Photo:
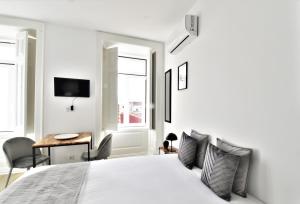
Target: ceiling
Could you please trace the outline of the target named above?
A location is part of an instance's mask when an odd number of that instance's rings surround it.
[[[0,0],[0,14],[30,19],[59,24],[86,28],[90,29],[122,34],[132,36],[160,41],[165,41],[179,22],[194,4],[196,0]]]

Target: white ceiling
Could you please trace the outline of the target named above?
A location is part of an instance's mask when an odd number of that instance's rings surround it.
[[[133,36],[152,40],[165,41],[178,23],[190,9],[196,0],[0,0],[0,14],[25,18],[60,24],[110,32]]]

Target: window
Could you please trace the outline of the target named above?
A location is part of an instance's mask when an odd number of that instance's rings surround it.
[[[16,48],[15,43],[7,42],[0,42],[0,94],[1,98],[0,103],[0,132],[11,132],[15,130],[16,124],[16,108],[17,86],[16,88],[17,82],[17,73],[15,64],[16,62]]]
[[[118,123],[120,127],[145,126],[146,122],[146,105],[147,75],[147,60],[143,59],[120,56],[118,58],[118,104],[119,108]]]

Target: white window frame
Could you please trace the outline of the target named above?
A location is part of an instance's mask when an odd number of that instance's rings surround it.
[[[11,44],[15,44],[15,49],[16,57],[14,62],[7,61],[2,63],[3,65],[12,66],[15,70],[15,76],[16,82],[14,87],[15,91],[14,96],[15,94],[14,103],[15,110],[13,111],[14,117],[14,127],[10,130],[0,130],[0,135],[19,136],[26,136],[26,119],[27,97],[27,64],[28,34],[25,30],[21,32],[17,33],[16,40],[0,40],[2,43]]]
[[[118,76],[121,75],[126,75],[139,77],[144,77],[145,79],[145,97],[144,104],[145,102],[144,115],[144,122],[139,125],[140,124],[131,124],[133,125],[127,124],[122,124],[118,123],[118,129],[124,130],[137,129],[144,129],[148,127],[148,119],[147,114],[148,114],[147,110],[148,102],[147,104],[148,96],[148,62],[146,58],[133,57],[125,55],[119,55],[118,58],[124,58],[136,60],[141,60],[145,61],[145,74],[133,74],[129,73],[121,72],[118,71]],[[118,111],[118,115],[119,117],[119,113]]]
[[[17,97],[18,99],[17,92],[17,83],[16,83],[14,88],[15,90],[15,91],[14,95],[15,99],[13,99],[14,113],[13,119],[14,127],[10,130],[0,130],[0,136],[7,136],[14,135],[16,131],[17,124],[16,120],[17,122]],[[16,60],[14,61],[0,61],[0,65],[3,66],[7,66],[12,69],[16,69],[14,71],[16,82],[17,82],[17,77],[18,79],[17,73]],[[16,42],[11,40],[1,39],[0,42],[0,47],[1,45],[1,44],[5,44],[14,45],[16,51]]]

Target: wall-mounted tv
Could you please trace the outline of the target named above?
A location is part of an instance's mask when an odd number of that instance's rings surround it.
[[[90,80],[78,79],[64,78],[54,77],[54,94],[55,96],[68,97],[90,97]]]

